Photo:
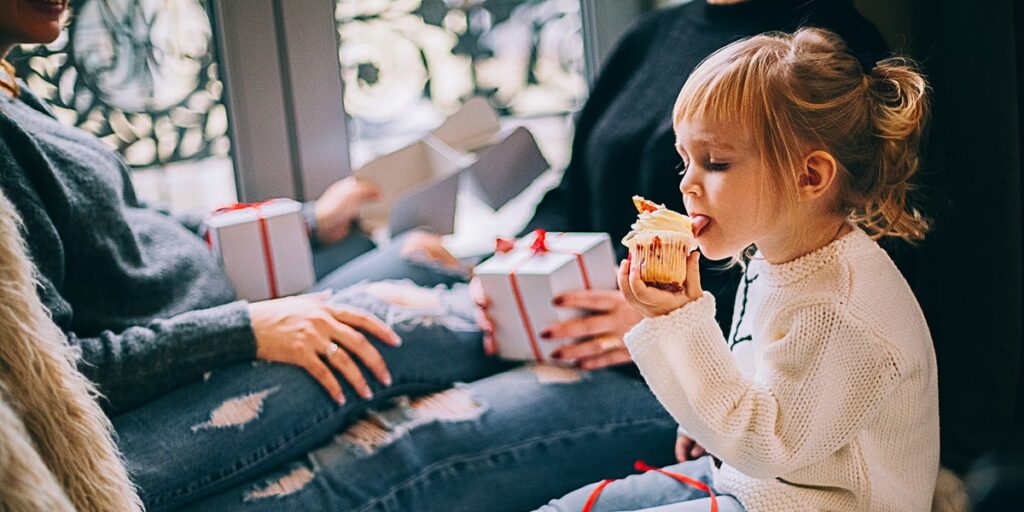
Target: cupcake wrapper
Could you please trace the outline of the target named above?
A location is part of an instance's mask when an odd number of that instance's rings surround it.
[[[631,264],[640,266],[640,277],[647,285],[673,292],[681,291],[686,275],[686,264],[689,248],[685,242],[667,237],[655,236],[650,240],[633,244],[630,249]]]

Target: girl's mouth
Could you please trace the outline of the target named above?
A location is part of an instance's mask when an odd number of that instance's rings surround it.
[[[699,214],[692,217],[692,230],[695,237],[699,237],[702,231],[711,223],[712,219],[704,215]]]

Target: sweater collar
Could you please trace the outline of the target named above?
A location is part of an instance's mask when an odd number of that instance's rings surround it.
[[[766,262],[758,251],[753,258],[756,262],[759,275],[763,275],[769,284],[776,286],[787,286],[795,283],[811,275],[827,265],[838,261],[840,257],[859,251],[874,245],[874,241],[859,227],[853,226],[851,231],[820,248],[807,254],[785,263],[774,264]]]

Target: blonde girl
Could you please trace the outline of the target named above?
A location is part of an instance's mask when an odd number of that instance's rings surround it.
[[[936,364],[928,327],[909,286],[875,240],[888,235],[914,241],[923,239],[929,224],[908,202],[909,182],[918,169],[918,146],[927,111],[927,83],[907,59],[890,58],[865,71],[837,36],[822,29],[802,29],[793,34],[766,34],[733,43],[710,56],[693,72],[680,93],[673,113],[677,148],[682,160],[681,192],[701,251],[708,258],[748,261],[728,338],[714,321],[715,299],[701,289],[696,251],[689,257],[685,290],[674,294],[643,285],[636,268],[623,261],[618,283],[628,302],[646,317],[625,338],[630,352],[658,399],[681,425],[680,445],[688,452],[699,446],[712,455],[668,469],[708,485],[718,510],[781,511],[908,511],[929,509],[939,464],[939,428]],[[586,487],[550,504],[548,510],[581,510],[590,498],[589,510],[710,510],[709,494],[653,471],[605,485],[600,495]]]

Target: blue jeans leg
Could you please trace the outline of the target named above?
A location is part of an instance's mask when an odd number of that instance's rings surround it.
[[[464,272],[447,268],[439,264],[406,258],[401,255],[401,247],[408,235],[403,235],[398,237],[387,246],[370,251],[354,259],[319,279],[311,291],[330,289],[339,290],[363,281],[376,281],[392,279],[407,279],[421,286],[433,287],[440,284],[447,285],[466,281],[468,277]]]
[[[631,474],[633,462],[639,457],[657,465],[671,462],[676,424],[640,380],[613,369],[587,372],[529,364],[427,397],[427,403],[399,400],[390,407],[377,410],[326,445],[284,467],[267,478],[254,480],[196,505],[195,510],[224,511],[268,511],[311,510],[452,512],[457,511],[523,511],[532,509],[589,481]]]
[[[650,471],[645,473],[632,475],[624,479],[613,482],[605,486],[592,508],[592,512],[635,511],[658,512],[694,512],[710,510],[711,502],[707,493],[655,471]],[[593,483],[570,493],[541,507],[537,512],[578,512],[583,509],[587,501],[599,484]],[[699,459],[665,467],[666,470],[683,474],[711,486],[712,482],[711,457],[706,456]],[[743,508],[734,497],[719,495],[717,499],[720,512],[742,512]]]
[[[375,299],[355,287],[337,294],[331,300],[367,308],[391,322],[404,339],[402,347],[392,347],[372,340],[389,365],[395,384],[387,389],[368,376],[375,397],[362,401],[342,379],[347,404],[339,407],[305,371],[295,366],[257,362],[244,362],[210,371],[203,381],[180,388],[148,404],[113,419],[121,449],[149,510],[173,509],[260,476],[326,442],[367,408],[386,404],[394,396],[414,396],[447,388],[452,382],[478,379],[511,366],[483,355],[481,336],[468,319],[460,318],[454,312],[469,307],[464,284],[433,306],[410,313]],[[448,296],[463,297],[462,302],[448,300]]]

